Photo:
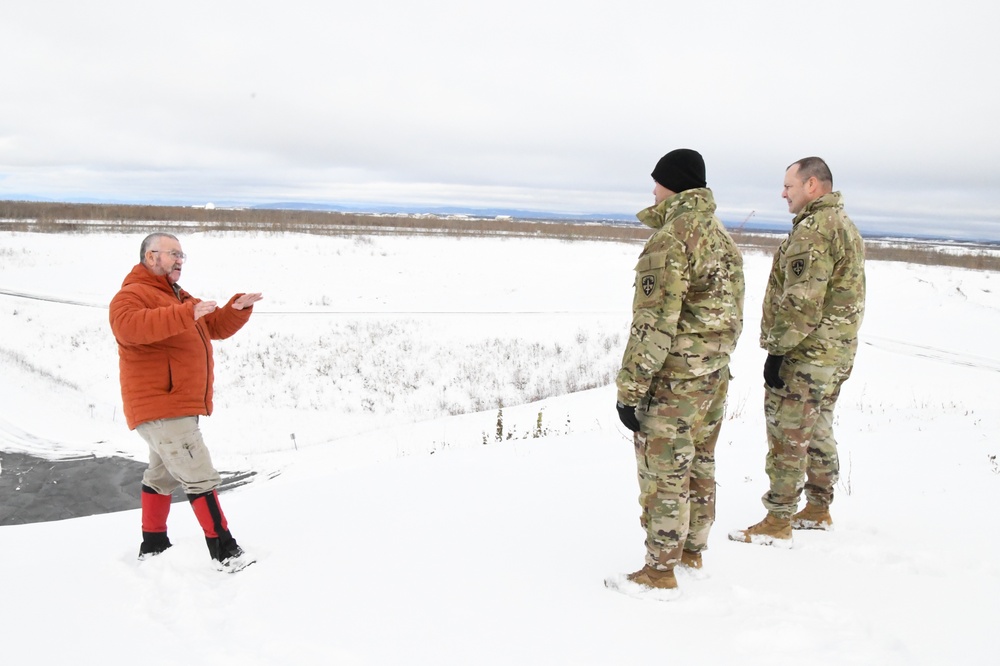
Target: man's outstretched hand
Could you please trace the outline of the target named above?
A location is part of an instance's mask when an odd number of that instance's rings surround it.
[[[255,303],[259,301],[263,298],[261,293],[248,293],[242,295],[233,302],[232,307],[237,310],[242,310],[253,305]]]

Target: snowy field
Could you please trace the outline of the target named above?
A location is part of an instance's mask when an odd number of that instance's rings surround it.
[[[1000,460],[1000,351],[1000,274],[869,261],[868,306],[855,373],[842,392],[836,425],[843,467],[831,533],[797,533],[790,551],[729,542],[725,533],[761,519],[765,445],[757,327],[770,256],[746,255],[747,313],[718,452],[718,515],[701,574],[679,573],[682,597],[669,603],[629,598],[603,588],[603,577],[640,568],[644,553],[631,441],[615,416],[613,380],[626,338],[637,244],[511,239],[246,235],[180,235],[188,260],[180,284],[200,298],[223,301],[238,290],[264,292],[248,325],[232,339],[216,343],[216,414],[201,423],[219,468],[258,471],[257,481],[222,495],[233,533],[259,563],[232,577],[212,571],[198,525],[186,504],[175,504],[169,527],[174,549],[140,564],[138,511],[0,528],[0,650],[5,664],[71,662],[83,657],[105,664],[635,664],[642,663],[882,665],[997,664],[1000,611]],[[0,449],[56,458],[81,453],[145,458],[145,444],[124,424],[106,306],[137,258],[141,235],[48,235],[0,232]]]

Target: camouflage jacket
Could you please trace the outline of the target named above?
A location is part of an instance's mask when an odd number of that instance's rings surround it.
[[[637,214],[638,219],[655,230],[638,258],[634,288],[633,319],[621,369],[617,377],[618,401],[636,406],[647,394],[652,397],[659,382],[705,375],[727,366],[743,326],[744,275],[742,257],[735,243],[714,213],[716,208],[711,190],[700,188],[679,193]]]
[[[863,318],[865,298],[864,245],[858,230],[844,211],[841,194],[833,191],[809,203],[793,220],[793,228],[775,254],[763,304],[760,344],[768,353],[785,356],[791,360],[824,366],[852,364],[857,347],[857,336]]]

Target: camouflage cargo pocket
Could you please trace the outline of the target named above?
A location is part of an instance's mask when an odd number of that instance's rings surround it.
[[[786,382],[785,393],[789,395],[795,395],[803,399],[818,401],[825,397],[843,374],[843,370],[837,366],[820,366],[786,359],[783,369],[782,375]]]

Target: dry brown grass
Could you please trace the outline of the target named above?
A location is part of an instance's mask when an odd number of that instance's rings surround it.
[[[376,215],[302,210],[199,208],[170,206],[96,204],[0,201],[0,230],[52,233],[148,232],[160,230],[182,232],[241,231],[288,232],[332,235],[411,234],[477,236],[489,235],[631,242],[644,242],[652,232],[647,228],[632,224],[592,223],[568,221],[475,218],[456,216],[406,215]],[[984,246],[965,248],[959,252],[937,244],[869,241],[865,250],[869,259],[931,265],[953,266],[979,270],[1000,271],[1000,248]],[[732,230],[732,235],[743,251],[773,254],[784,235]]]
[[[946,247],[914,243],[910,244],[896,243],[866,243],[866,256],[871,259],[927,265],[949,266],[988,271],[1000,271],[1000,247],[973,247],[961,252],[949,251]]]
[[[510,235],[587,240],[642,240],[648,237],[650,230],[632,225],[594,224],[540,220],[485,219],[454,216],[444,217],[424,215],[373,215],[318,211],[256,209],[212,209],[171,206],[149,206],[20,202],[2,201],[0,205],[0,229],[47,233],[166,230],[209,231],[232,230],[309,233],[336,235],[393,233],[459,235]]]
[[[868,239],[865,244],[866,259],[927,265],[949,266],[988,271],[1000,271],[1000,246],[981,244],[966,244],[962,246],[914,241],[879,239]],[[744,252],[761,252],[771,256],[785,237],[780,234],[762,234],[750,232],[733,233],[734,238]]]

